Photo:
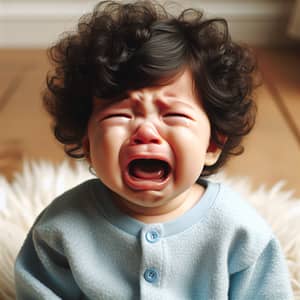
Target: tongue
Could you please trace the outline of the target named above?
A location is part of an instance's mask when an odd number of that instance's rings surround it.
[[[142,179],[151,180],[155,180],[162,179],[165,173],[165,169],[163,164],[161,161],[151,160],[138,160],[133,163],[130,169],[132,175],[135,177]]]

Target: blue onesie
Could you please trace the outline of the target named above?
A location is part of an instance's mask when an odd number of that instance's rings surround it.
[[[45,299],[49,300],[102,299],[183,300],[187,299],[216,300],[234,299],[241,300],[284,300],[293,299],[288,272],[279,243],[266,223],[240,196],[225,185],[203,180],[197,182],[207,187],[200,201],[190,210],[175,220],[164,223],[146,224],[138,221],[124,214],[115,207],[112,201],[111,192],[97,179],[92,179],[70,190],[53,201],[41,214],[28,235],[16,261],[15,272],[17,299]]]

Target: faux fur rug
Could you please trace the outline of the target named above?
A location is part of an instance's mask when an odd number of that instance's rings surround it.
[[[0,299],[15,299],[13,272],[13,265],[16,255],[19,250],[27,232],[38,214],[44,207],[58,195],[70,188],[85,180],[94,177],[89,173],[87,165],[83,162],[76,163],[75,167],[71,167],[69,163],[65,162],[60,165],[56,166],[50,163],[42,161],[43,162],[24,162],[23,171],[17,174],[12,182],[8,182],[5,178],[0,176]],[[221,173],[211,178],[212,180],[223,181],[230,185],[239,192],[253,205],[272,227],[280,241],[288,262],[295,299],[300,299],[300,199],[296,199],[293,195],[292,191],[285,191],[283,182],[278,183],[268,190],[263,186],[253,191],[249,181],[245,178],[229,178],[224,174]]]

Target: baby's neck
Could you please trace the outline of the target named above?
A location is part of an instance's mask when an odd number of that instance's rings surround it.
[[[198,184],[194,184],[191,188],[182,195],[184,200],[176,207],[174,207],[168,211],[164,213],[159,214],[151,213],[152,214],[133,213],[131,210],[130,212],[122,207],[119,206],[121,210],[122,210],[127,214],[136,219],[144,223],[150,224],[153,223],[161,223],[171,221],[179,217],[194,207],[200,200],[206,188]]]

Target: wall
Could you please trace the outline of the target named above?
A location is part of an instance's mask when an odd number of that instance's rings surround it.
[[[98,2],[94,0],[63,0],[59,1],[43,0],[0,0],[0,47],[5,48],[13,47],[32,48],[48,47],[53,41],[57,39],[58,34],[65,30],[69,30],[73,28],[75,23],[82,14],[91,10],[94,4]],[[248,0],[232,1],[208,0],[203,1],[197,0],[189,0],[177,1],[185,7],[195,7],[203,9],[208,16],[220,16],[225,17],[228,21],[231,32],[234,39],[254,45],[274,46],[288,45],[290,42],[286,36],[286,28],[293,1],[277,0],[273,1],[269,0],[256,0],[252,1]]]

